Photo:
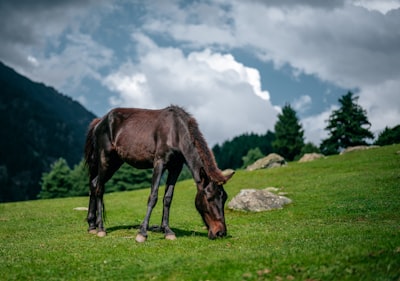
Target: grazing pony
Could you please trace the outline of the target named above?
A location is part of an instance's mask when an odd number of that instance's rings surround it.
[[[208,237],[212,239],[225,236],[227,232],[224,215],[224,205],[227,198],[227,194],[222,185],[231,178],[234,173],[224,176],[217,166],[214,157],[198,127],[196,120],[181,108],[176,106],[170,106],[164,109],[157,110],[126,108],[117,108],[112,110],[103,117],[94,119],[90,124],[86,140],[85,151],[85,160],[89,169],[90,195],[87,220],[89,225],[88,231],[101,237],[106,235],[103,220],[104,205],[103,198],[105,184],[124,162],[141,169],[153,168],[151,188],[146,214],[135,241],[144,242],[147,238],[148,225],[152,211],[157,202],[160,180],[164,172],[168,169],[168,174],[163,202],[163,211],[161,227],[167,239],[174,240],[176,236],[169,226],[169,219],[170,207],[176,182],[184,164],[188,165],[197,186],[197,194],[195,200],[195,205],[208,229]]]

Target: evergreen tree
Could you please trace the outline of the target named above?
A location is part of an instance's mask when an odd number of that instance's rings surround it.
[[[329,137],[321,142],[321,151],[325,154],[333,154],[337,153],[342,149],[353,146],[362,145],[367,145],[365,139],[373,139],[373,135],[368,128],[371,125],[368,120],[366,115],[366,111],[362,109],[362,107],[357,104],[358,97],[354,96],[352,92],[349,92],[340,98],[339,102],[341,106],[338,110],[334,110],[330,116],[328,121],[328,125],[325,129],[329,131]]]
[[[273,146],[276,152],[288,160],[291,161],[297,156],[299,155],[304,145],[304,132],[295,112],[290,105],[291,104],[286,104],[282,109],[282,113],[278,115],[278,120],[275,126],[275,141],[273,142]]]
[[[65,159],[60,158],[51,165],[51,170],[47,173],[43,173],[41,181],[41,190],[38,197],[43,199],[63,197],[66,197],[70,195],[69,193],[72,188],[72,184],[70,174],[71,176],[71,171]]]
[[[221,145],[215,145],[212,149],[216,160],[218,164],[219,168],[224,169],[229,169],[227,168],[236,169],[243,167],[243,157],[247,154],[250,149],[259,148],[263,155],[266,155],[273,152],[272,143],[275,138],[274,132],[267,131],[265,135],[260,135],[252,133],[248,133],[235,137],[231,140],[226,141]]]
[[[380,145],[380,146],[393,144],[398,143],[400,143],[400,125],[396,125],[398,126],[391,128],[386,127],[379,135],[378,138],[375,143],[376,145]]]

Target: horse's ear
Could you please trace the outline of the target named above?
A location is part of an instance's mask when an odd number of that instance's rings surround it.
[[[224,179],[217,183],[220,185],[225,184],[235,173],[235,171],[230,169],[228,169],[221,172],[221,173],[223,177],[223,178]]]
[[[223,174],[225,177],[225,182],[227,182],[235,173],[235,171],[234,170],[230,170],[223,173]]]

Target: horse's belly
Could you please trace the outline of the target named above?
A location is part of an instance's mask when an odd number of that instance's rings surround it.
[[[119,146],[115,147],[116,152],[123,161],[137,168],[142,169],[153,168],[154,156],[154,152],[148,147],[141,145],[134,145],[132,144],[128,146]]]

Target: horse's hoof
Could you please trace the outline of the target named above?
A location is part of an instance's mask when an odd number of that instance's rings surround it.
[[[89,232],[87,233],[95,235],[97,234],[97,230],[96,229],[92,229],[87,231]]]
[[[145,236],[141,234],[137,234],[136,239],[135,238],[136,242],[141,243],[145,242],[147,240],[147,236],[146,238]]]
[[[104,231],[99,231],[97,234],[98,237],[105,237],[106,236],[106,232]]]
[[[176,240],[177,239],[175,235],[176,234],[167,234],[166,236],[165,234],[165,239],[168,240]]]

